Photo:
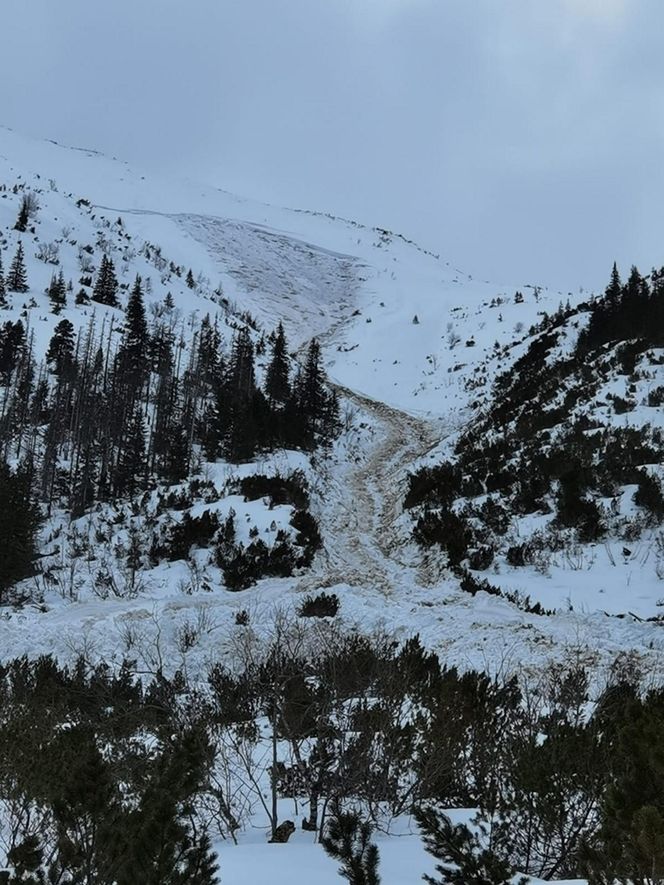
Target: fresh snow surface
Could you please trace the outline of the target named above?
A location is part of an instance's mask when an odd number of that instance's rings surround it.
[[[319,885],[339,885],[338,864],[327,856],[319,844],[314,843],[312,834],[297,831],[285,845],[266,844],[262,834],[246,834],[237,846],[224,842],[215,844],[223,885],[245,885],[249,882],[258,885],[292,885],[296,882]],[[420,838],[407,824],[390,835],[375,834],[374,839],[380,852],[380,871],[382,885],[414,885],[422,880],[423,874],[434,875],[436,862],[424,849]],[[468,820],[468,813],[451,811],[450,816],[455,823]],[[583,885],[582,880],[556,880],[557,885]],[[544,880],[529,878],[530,885],[540,885]]]

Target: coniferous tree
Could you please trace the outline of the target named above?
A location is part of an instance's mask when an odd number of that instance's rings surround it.
[[[605,291],[605,297],[610,307],[615,308],[617,305],[620,299],[622,291],[622,284],[616,261],[613,263],[612,269],[609,283]]]
[[[0,600],[14,583],[30,575],[36,555],[36,534],[40,519],[39,511],[34,503],[31,486],[32,480],[32,471],[26,466],[19,467],[13,472],[5,462],[0,462],[0,549],[3,553],[0,557]]]
[[[119,302],[117,297],[118,287],[118,282],[115,273],[114,263],[111,258],[104,253],[102,256],[100,267],[95,284],[92,298],[99,303],[113,307],[119,307]]]
[[[472,832],[466,824],[454,825],[448,816],[433,806],[415,809],[415,817],[422,833],[425,849],[440,862],[436,867],[437,878],[427,875],[422,878],[430,885],[513,885],[515,871],[507,861],[498,857],[492,848],[484,845],[480,836]],[[526,880],[522,878],[519,885],[526,885]]]
[[[52,308],[52,312],[56,315],[60,313],[63,307],[66,306],[66,285],[62,269],[57,276],[53,275],[49,286],[48,293]]]
[[[581,853],[583,872],[591,885],[605,885],[616,881],[638,885],[656,885],[664,880],[664,758],[664,696],[661,690],[654,690],[642,700],[630,685],[623,683],[609,689],[599,705],[609,756],[606,762],[610,770],[607,788],[602,798],[599,814],[599,831],[587,843]]]
[[[3,268],[2,259],[2,255],[0,251],[0,308],[3,308],[7,306],[6,291],[6,287]]]
[[[380,885],[381,880],[378,872],[379,854],[377,847],[371,840],[373,828],[368,822],[360,820],[358,814],[351,812],[343,812],[337,806],[327,825],[326,834],[321,840],[324,849],[331,857],[340,862],[339,875],[351,885]]]
[[[190,450],[189,437],[186,430],[187,418],[180,416],[177,412],[173,412],[170,423],[167,427],[167,434],[168,444],[162,460],[161,474],[170,482],[178,482],[188,477],[190,465]]]
[[[152,369],[157,376],[157,386],[154,401],[154,412],[149,455],[150,472],[162,472],[165,458],[169,448],[169,431],[173,422],[173,413],[177,391],[177,386],[174,374],[173,333],[166,327],[161,325],[151,337]]]
[[[648,333],[648,305],[650,293],[647,281],[639,272],[637,266],[632,266],[629,278],[623,289],[616,314],[616,326],[613,337],[626,339],[644,335]]]
[[[199,425],[199,436],[207,459],[212,461],[218,458],[223,452],[229,424],[228,402],[226,381],[227,377],[227,368],[224,359],[220,356],[219,365],[219,373],[217,381],[213,385],[211,393],[211,401],[204,406],[203,412]]]
[[[42,425],[48,421],[49,415],[48,405],[49,393],[49,385],[47,379],[43,376],[37,381],[30,405],[30,422],[35,427]]]
[[[250,335],[246,327],[237,333],[234,343],[224,391],[226,403],[227,429],[225,444],[225,453],[231,460],[238,461],[249,460],[256,452],[257,438],[253,405],[255,392],[254,351]]]
[[[29,202],[25,194],[22,199],[17,220],[14,226],[14,229],[20,232],[24,232],[27,230],[27,226],[29,219]]]
[[[216,323],[212,324],[208,314],[202,320],[198,338],[198,348],[196,374],[209,391],[213,390],[219,379],[219,375],[221,351],[221,338]]]
[[[320,346],[317,340],[313,339],[309,346],[303,370],[299,374],[293,387],[292,399],[299,421],[293,423],[300,435],[293,442],[306,448],[313,448],[318,441],[326,442],[334,435],[338,421],[338,405],[336,396],[327,390],[326,385],[327,380],[322,364]]]
[[[283,407],[287,402],[291,394],[289,375],[289,367],[286,341],[283,326],[281,321],[278,326],[272,347],[271,359],[266,371],[265,386],[265,393],[272,409],[277,405]]]
[[[27,274],[25,264],[23,246],[21,242],[19,242],[6,282],[7,289],[12,292],[23,293],[28,292]]]
[[[217,885],[217,866],[206,833],[197,834],[190,819],[191,800],[205,775],[206,768],[210,763],[210,754],[206,744],[196,734],[189,732],[172,742],[172,746],[164,751],[154,767],[154,771],[138,806],[128,819],[131,835],[117,879],[118,885],[132,885],[139,881],[144,885]]]
[[[650,276],[651,284],[651,292],[649,308],[649,318],[651,329],[655,331],[657,338],[655,339],[656,343],[660,343],[664,338],[664,268],[653,269]]]
[[[641,275],[636,267],[632,267],[628,281],[622,286],[617,268],[614,263],[610,281],[602,298],[592,304],[590,319],[586,327],[579,336],[577,351],[582,354],[587,351],[611,342],[634,340],[638,349],[623,348],[623,366],[627,373],[641,344],[661,346],[664,342],[664,269],[651,271],[650,279]]]
[[[46,360],[51,366],[54,374],[59,375],[70,373],[74,365],[74,357],[75,337],[73,324],[66,319],[59,322],[56,326],[46,354]]]
[[[131,496],[142,486],[145,473],[146,458],[145,439],[145,427],[141,407],[136,406],[130,417],[118,457],[118,462],[115,475],[115,489],[117,494]]]
[[[0,383],[7,385],[18,363],[20,357],[26,346],[25,328],[19,319],[15,324],[8,320],[0,329]]]
[[[150,366],[149,361],[149,337],[142,291],[141,279],[138,275],[127,305],[125,325],[122,343],[119,349],[117,359],[117,371],[120,384],[123,388],[128,390],[133,398],[141,389],[146,381]]]

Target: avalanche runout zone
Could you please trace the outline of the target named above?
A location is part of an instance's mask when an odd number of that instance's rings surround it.
[[[397,579],[416,566],[406,532],[399,529],[398,518],[402,511],[408,467],[440,441],[440,429],[435,422],[407,414],[339,385],[334,386],[340,398],[356,406],[377,424],[376,442],[364,459],[350,457],[341,463],[324,464],[324,491],[320,515],[325,546],[324,554],[317,559],[311,572],[298,583],[297,590],[309,590],[341,584],[378,589],[387,595],[396,589]]]

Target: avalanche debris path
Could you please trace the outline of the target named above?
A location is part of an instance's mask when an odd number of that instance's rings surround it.
[[[441,440],[440,422],[407,414],[340,385],[334,385],[340,399],[370,418],[373,426],[373,441],[368,451],[322,463],[322,484],[319,513],[325,546],[324,554],[318,558],[311,573],[298,582],[297,590],[306,590],[343,584],[378,589],[388,596],[407,578],[404,572],[412,572],[418,565],[408,541],[408,531],[400,522],[408,470],[414,462],[431,450]]]

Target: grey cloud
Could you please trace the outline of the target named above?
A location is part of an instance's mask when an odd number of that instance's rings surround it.
[[[4,50],[0,58],[0,119],[17,129],[71,143],[90,145],[149,167],[210,180],[226,188],[277,202],[327,210],[405,231],[479,276],[500,281],[543,281],[564,289],[603,285],[613,259],[647,268],[664,260],[658,208],[664,196],[662,177],[664,59],[659,47],[664,11],[657,0],[548,0],[383,0],[116,0],[111,4],[80,0],[14,0],[3,10]]]

